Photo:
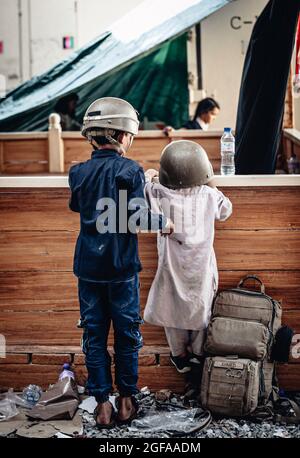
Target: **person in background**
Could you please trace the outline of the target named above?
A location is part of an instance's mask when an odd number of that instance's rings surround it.
[[[195,129],[208,130],[211,124],[216,118],[220,111],[220,105],[212,98],[208,97],[203,99],[199,102],[194,116],[192,120],[190,120],[183,125],[183,128],[188,129]]]
[[[55,106],[55,111],[60,115],[61,119],[61,126],[63,131],[77,131],[81,130],[81,125],[76,119],[75,112],[76,114],[76,108],[79,98],[76,93],[71,93],[63,97],[58,100]]]

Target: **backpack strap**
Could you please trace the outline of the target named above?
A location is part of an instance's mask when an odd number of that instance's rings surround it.
[[[260,287],[261,293],[265,294],[265,286],[258,276],[257,276],[253,274],[248,274],[250,275],[247,275],[238,282],[237,288],[242,288],[245,282],[250,279],[254,279],[256,281],[260,283]]]
[[[294,416],[287,416],[276,413],[275,412],[274,420],[278,422],[290,424],[299,424],[300,422],[300,408],[298,404],[294,401],[291,399],[283,397],[281,397],[277,400],[276,405],[277,408],[279,404],[283,402],[288,402],[291,408],[294,412]]]
[[[280,397],[274,401],[270,400],[266,404],[258,406],[254,412],[249,415],[249,419],[260,421],[271,421],[280,423],[293,424],[300,424],[300,408],[298,404],[294,401],[288,398],[284,397]],[[294,415],[287,416],[280,413],[279,414],[280,406],[283,402],[285,403],[289,403],[290,407],[294,411]]]

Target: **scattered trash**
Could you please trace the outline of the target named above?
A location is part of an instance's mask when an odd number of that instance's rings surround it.
[[[88,413],[93,414],[94,411],[97,406],[97,402],[95,398],[91,396],[85,399],[79,404],[78,408],[88,412]]]
[[[58,432],[59,433],[56,433],[55,437],[64,439],[67,438],[71,438],[71,436]]]
[[[27,415],[31,418],[46,420],[63,419],[72,419],[78,407],[79,401],[79,397],[75,383],[73,379],[69,377],[65,377],[54,385],[47,391],[43,394],[38,402]]]
[[[211,416],[209,412],[199,408],[188,409],[182,408],[181,409],[171,410],[167,409],[166,411],[152,412],[141,418],[136,419],[133,421],[129,430],[133,431],[136,430],[146,430],[152,432],[156,432],[161,431],[166,432],[172,435],[176,434],[183,435],[190,434],[208,426],[211,420]]]
[[[39,386],[32,384],[30,384],[30,385],[25,388],[24,388],[22,397],[31,407],[36,404],[39,400],[43,392],[43,390]]]
[[[65,378],[70,378],[74,380],[75,380],[75,375],[73,371],[71,370],[70,365],[69,363],[65,363],[63,366],[63,369],[59,376],[59,380],[63,380]]]
[[[65,434],[69,436],[75,436],[82,435],[83,433],[83,428],[81,416],[79,411],[78,410],[72,420],[61,420],[49,421],[48,423],[52,425],[56,430],[63,434]]]
[[[141,388],[140,392],[144,394],[150,394],[150,391],[148,387],[146,386],[142,388]]]
[[[85,392],[85,387],[83,386],[77,385],[77,389],[79,394],[84,394]]]
[[[80,409],[86,411],[91,414],[93,414],[95,409],[97,406],[97,402],[95,398],[96,397],[90,396],[83,400],[79,406],[77,407]],[[116,411],[116,406],[115,402],[116,396],[109,396],[109,400],[113,406]]]
[[[162,390],[156,392],[155,394],[155,398],[157,401],[161,401],[164,402],[170,400],[171,396],[172,396],[172,392],[171,391],[166,389],[162,389]]]
[[[0,421],[5,421],[16,416],[19,412],[16,406],[16,403],[10,398],[9,393],[6,393],[5,397],[4,399],[0,401]]]
[[[13,433],[19,428],[26,422],[26,418],[25,420],[18,420],[16,419],[20,416],[18,415],[14,417],[12,417],[14,418],[0,423],[0,437],[6,437],[11,434]]]
[[[277,429],[279,430],[275,431],[273,435],[274,437],[283,438],[287,437],[286,434],[286,432],[281,429]]]
[[[14,433],[19,436],[26,437],[51,437],[58,434],[64,435],[67,437],[77,437],[83,435],[83,428],[82,419],[78,410],[72,420],[61,420],[43,421],[41,422],[29,420],[25,412],[20,412],[17,416],[0,424],[0,437],[6,437]]]
[[[25,424],[18,429],[16,433],[18,436],[26,438],[49,438],[54,436],[57,434],[57,430],[51,425],[48,423],[36,423],[32,424]]]
[[[158,438],[181,437],[181,436],[199,438],[296,438],[300,439],[300,424],[280,424],[270,420],[254,421],[250,418],[213,418],[208,426],[197,430],[191,429],[188,433],[175,430],[171,421],[165,419],[163,428],[154,431],[149,427],[138,428],[133,422],[131,426],[125,425],[116,427],[110,430],[98,430],[95,426],[95,421],[92,414],[96,401],[93,397],[86,397],[82,403],[84,407],[77,410],[72,420],[56,420],[40,421],[28,419],[28,409],[18,405],[19,414],[5,421],[0,422],[0,437],[18,437],[17,431],[24,437],[52,437],[56,438],[79,437],[112,439],[117,438]],[[162,415],[171,414],[175,412],[189,412],[189,416],[194,408],[185,409],[183,405],[183,397],[174,394],[165,402],[158,400],[159,394],[151,392],[147,388],[136,395],[140,408],[138,417],[135,421],[150,418],[154,419],[155,414],[162,419]],[[299,394],[295,393],[292,399],[299,401]],[[113,403],[117,396],[113,396],[110,399]],[[19,393],[12,393],[20,397]],[[201,422],[201,413],[198,418]],[[206,417],[203,413],[203,422]]]

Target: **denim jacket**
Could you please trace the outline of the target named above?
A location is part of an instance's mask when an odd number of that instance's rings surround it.
[[[69,206],[71,210],[80,213],[80,231],[76,245],[74,259],[74,272],[77,277],[87,281],[113,281],[126,279],[142,269],[138,254],[138,242],[136,233],[129,230],[128,223],[136,213],[136,209],[140,210],[139,218],[135,218],[143,230],[160,230],[167,224],[164,216],[151,213],[144,198],[145,175],[142,168],[133,160],[120,156],[116,150],[102,149],[93,152],[90,160],[74,165],[69,172],[69,183],[71,194]],[[114,230],[105,232],[102,229],[108,221],[108,212]],[[128,203],[137,198],[139,204],[128,210]],[[106,202],[112,203],[111,208]],[[111,211],[107,212],[108,207]]]

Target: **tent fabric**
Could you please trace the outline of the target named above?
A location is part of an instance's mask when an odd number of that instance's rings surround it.
[[[5,99],[0,102],[0,131],[19,131],[46,130],[48,122],[47,118],[59,98],[71,92],[76,92],[79,96],[78,118],[80,119],[89,103],[96,98],[105,95],[124,97],[129,102],[134,103],[143,115],[154,121],[158,120],[179,127],[187,118],[187,87],[183,88],[177,95],[174,89],[178,89],[178,84],[173,85],[176,77],[187,86],[187,63],[183,64],[186,53],[182,47],[184,32],[197,23],[233,0],[161,0],[145,0],[141,5],[112,26],[110,30],[77,51],[42,75],[33,78],[9,93]],[[133,80],[133,75],[137,75],[137,69],[143,70],[144,81],[139,84],[140,91],[133,87],[126,87],[121,80]],[[157,100],[156,95],[159,85],[161,101]],[[172,78],[166,80],[171,74],[172,68],[175,73]],[[178,57],[178,70],[174,57]],[[168,70],[163,69],[164,65],[169,65]],[[179,75],[179,68],[185,73]],[[146,62],[148,66],[147,70],[143,67]],[[150,80],[148,73],[155,79]],[[153,99],[159,104],[154,106]],[[149,87],[146,92],[146,80]],[[178,55],[181,48],[183,55]]]
[[[300,0],[287,1],[283,0],[270,0],[257,20],[253,29],[246,56],[243,71],[238,107],[236,129],[236,174],[270,174],[275,173],[277,152],[282,128],[285,96],[294,45],[297,23],[300,7]]]

